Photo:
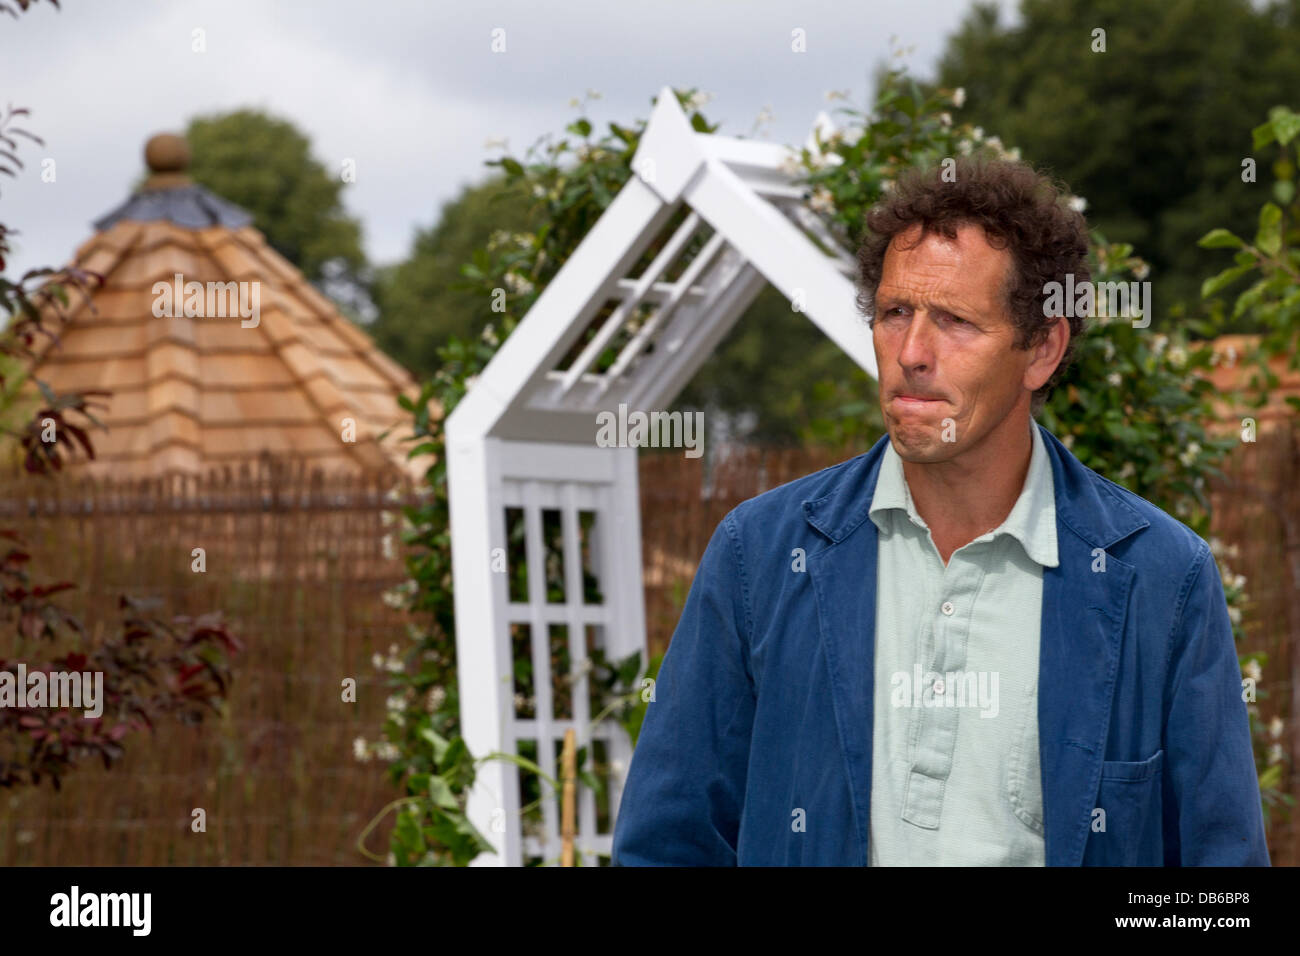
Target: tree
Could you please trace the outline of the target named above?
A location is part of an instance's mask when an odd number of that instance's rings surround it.
[[[1139,247],[1151,265],[1162,314],[1175,302],[1193,308],[1208,260],[1195,241],[1214,225],[1248,231],[1267,188],[1267,168],[1260,168],[1257,184],[1241,181],[1251,127],[1272,105],[1292,99],[1300,83],[1300,6],[1293,0],[1263,6],[1234,0],[1022,0],[1019,26],[1002,25],[994,5],[977,4],[947,45],[936,75],[939,87],[963,87],[967,95],[961,117],[1020,147],[1026,160],[1051,169],[1087,200],[1090,221],[1111,239]],[[1096,30],[1104,30],[1104,52],[1099,51]]]
[[[372,288],[378,315],[367,329],[378,345],[422,379],[431,377],[442,364],[437,352],[453,336],[476,337],[493,316],[476,284],[468,285],[460,270],[477,250],[516,243],[516,235],[535,232],[541,224],[526,190],[519,184],[509,184],[498,175],[477,186],[467,187],[454,199],[442,205],[436,225],[417,231],[409,257],[399,264],[377,270]]]
[[[250,212],[271,245],[356,317],[369,308],[367,264],[361,244],[360,222],[347,214],[342,205],[343,174],[331,172],[311,155],[311,141],[291,123],[258,111],[246,109],[194,118],[186,133],[192,152],[190,175],[198,183]]]

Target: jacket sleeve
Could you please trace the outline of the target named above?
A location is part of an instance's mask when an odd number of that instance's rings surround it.
[[[756,697],[749,662],[749,598],[734,511],[717,526],[701,560],[680,619],[664,657],[630,765],[616,821],[611,862],[615,865],[664,865],[735,866]]]
[[[1165,712],[1166,772],[1163,785],[1165,864],[1172,866],[1269,866],[1260,795],[1238,658],[1219,571],[1207,547],[1203,547],[1189,572],[1184,605],[1172,638]]]

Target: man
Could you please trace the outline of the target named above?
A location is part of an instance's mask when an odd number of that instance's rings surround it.
[[[906,178],[868,217],[869,237],[859,252],[859,307],[871,317],[886,435],[866,454],[743,502],[722,520],[706,550],[663,665],[631,765],[615,830],[615,865],[1268,865],[1262,814],[1236,652],[1218,570],[1206,544],[1182,523],[1083,466],[1056,438],[1030,420],[1068,363],[1084,319],[1044,314],[1048,282],[1088,282],[1086,225],[1053,184],[1023,164],[962,159],[947,182],[938,169]]]

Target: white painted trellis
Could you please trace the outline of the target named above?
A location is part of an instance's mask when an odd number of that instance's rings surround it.
[[[607,761],[622,769],[608,782],[609,825],[599,832],[593,792],[580,787],[576,844],[585,866],[611,851],[613,821],[632,747],[622,728],[609,719],[592,728],[585,670],[589,643],[614,660],[646,648],[636,449],[597,446],[598,412],[664,410],[768,282],[772,284],[874,378],[876,370],[869,332],[855,308],[854,261],[809,210],[788,147],[695,132],[670,89],[662,89],[632,164],[636,171],[475,382],[446,423],[462,734],[472,754],[518,753],[522,741],[535,741],[538,763],[547,775],[557,778],[560,746],[567,728],[576,728],[579,746],[601,744]],[[471,820],[497,849],[475,861],[479,865],[521,865],[527,858],[559,859],[559,802],[543,783],[542,835],[525,835],[520,814],[520,770],[498,759],[482,764],[467,809]],[[501,557],[509,554],[508,517],[523,526],[528,593],[513,600]],[[557,636],[567,643],[573,704],[563,715],[554,711],[551,653]],[[560,600],[549,600],[543,524],[556,529],[561,543]],[[533,707],[516,703],[514,646],[528,637]],[[627,275],[680,210],[685,213],[652,263],[637,276]],[[608,302],[614,307],[566,368],[565,360]],[[598,581],[601,603],[586,603],[583,585],[585,567]],[[684,254],[697,237],[703,246],[683,268]],[[596,363],[608,348],[618,356],[606,369]],[[584,550],[580,523],[585,512],[591,529]],[[831,125],[823,113],[817,120],[824,139]]]

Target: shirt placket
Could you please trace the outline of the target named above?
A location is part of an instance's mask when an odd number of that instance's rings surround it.
[[[929,557],[943,570],[937,577],[942,583],[939,594],[927,594],[928,602],[923,612],[933,635],[933,649],[927,656],[921,648],[918,658],[922,665],[922,699],[917,701],[915,745],[901,812],[902,820],[926,829],[939,828],[944,790],[952,768],[959,720],[959,708],[942,703],[951,689],[946,686],[947,674],[964,670],[973,599],[977,591],[979,571],[976,565],[955,552],[946,569],[935,550]],[[932,707],[925,704],[927,696],[933,701]]]

